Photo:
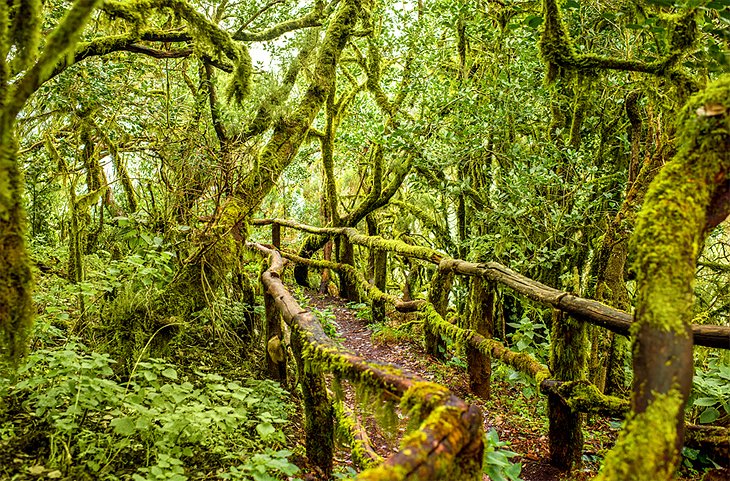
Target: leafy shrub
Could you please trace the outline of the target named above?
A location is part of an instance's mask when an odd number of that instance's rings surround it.
[[[11,440],[13,434],[28,417],[46,429],[49,449],[47,464],[77,477],[90,476],[96,479],[132,479],[136,481],[187,480],[194,471],[202,477],[209,476],[212,468],[222,479],[266,481],[296,474],[299,469],[288,461],[291,452],[280,449],[286,441],[281,427],[286,421],[290,407],[284,400],[289,395],[272,381],[227,382],[222,376],[198,372],[182,380],[173,365],[154,359],[138,363],[128,381],[123,384],[114,379],[109,355],[90,352],[82,345],[71,343],[60,349],[36,351],[20,369],[17,382],[0,377],[0,393],[14,409],[0,410],[0,433],[6,433],[6,439],[0,439],[0,447]],[[9,477],[12,473],[0,469],[0,473]]]
[[[496,430],[492,428],[487,432],[484,455],[483,468],[483,472],[489,476],[492,481],[520,481],[519,475],[522,467],[521,463],[513,463],[509,460],[518,454],[505,448],[509,443],[504,441],[500,441]]]
[[[705,424],[714,422],[720,418],[730,414],[730,366],[723,364],[721,359],[716,358],[709,361],[707,370],[696,369],[695,375],[693,381],[692,405],[696,408],[699,415],[697,420],[701,423]]]

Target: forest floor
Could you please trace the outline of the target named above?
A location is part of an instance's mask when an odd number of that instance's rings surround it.
[[[518,457],[513,458],[513,462],[521,462],[523,467],[521,477],[525,481],[554,481],[560,479],[560,471],[549,465],[549,460],[546,417],[540,413],[545,412],[536,394],[529,396],[518,386],[499,380],[493,382],[491,400],[484,400],[474,396],[469,392],[468,375],[457,359],[443,364],[427,354],[419,343],[406,337],[396,340],[384,336],[376,337],[379,342],[373,342],[373,330],[367,319],[359,318],[356,311],[347,306],[347,302],[339,298],[309,292],[310,304],[320,311],[330,311],[335,315],[334,324],[342,346],[366,358],[399,365],[406,370],[443,385],[460,397],[479,406],[482,411],[485,431],[496,428],[500,440],[509,440],[509,449],[517,453]],[[387,438],[367,425],[375,451],[382,455],[386,455],[394,448]],[[589,463],[587,473],[595,472]]]
[[[556,481],[566,479],[580,481],[592,479],[596,475],[604,454],[613,444],[620,428],[620,420],[589,416],[585,424],[585,445],[583,455],[584,468],[568,477],[549,464],[548,429],[545,402],[527,383],[522,383],[517,379],[507,380],[511,373],[494,365],[491,399],[485,400],[470,394],[465,364],[457,356],[444,363],[426,354],[416,334],[408,335],[397,330],[398,325],[411,319],[397,313],[388,322],[390,327],[370,323],[366,317],[358,315],[358,306],[336,297],[309,292],[307,294],[310,306],[320,313],[325,313],[326,322],[336,330],[336,338],[341,345],[365,358],[395,364],[428,380],[442,384],[463,399],[478,406],[483,414],[483,425],[485,432],[495,429],[500,440],[509,443],[504,448],[518,454],[510,461],[522,463],[521,479],[525,481]],[[375,451],[385,458],[397,449],[398,436],[388,432],[372,420],[363,420]],[[729,479],[727,469],[703,476],[697,473],[685,473],[678,479],[689,480],[693,479],[716,480]],[[353,463],[348,453],[342,452],[335,458],[340,470],[346,469],[350,472]],[[351,395],[346,395],[346,403],[356,413],[358,408]]]

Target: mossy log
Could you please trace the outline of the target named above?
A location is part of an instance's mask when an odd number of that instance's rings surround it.
[[[726,468],[730,468],[730,429],[719,426],[710,426],[689,424],[685,426],[685,445],[700,450],[704,453],[707,453],[709,457],[722,466]]]
[[[630,404],[627,399],[606,395],[601,392],[596,386],[589,381],[585,380],[571,381],[566,382],[553,380],[545,380],[540,385],[541,392],[555,394],[561,397],[567,406],[575,412],[598,414],[613,417],[622,418],[630,411]]]
[[[629,336],[634,317],[628,313],[605,305],[597,301],[583,298],[545,285],[517,273],[505,266],[495,262],[475,263],[462,260],[449,258],[444,254],[426,247],[408,245],[401,241],[365,236],[350,228],[323,228],[310,226],[290,220],[272,219],[257,219],[252,221],[252,225],[269,225],[274,223],[306,232],[327,236],[346,235],[352,243],[369,247],[374,246],[407,257],[419,259],[438,265],[443,260],[457,274],[480,277],[503,285],[533,300],[553,307],[569,314],[576,319],[600,326],[618,334]],[[691,325],[694,344],[721,349],[730,349],[730,326]]]
[[[425,418],[418,430],[404,438],[400,451],[389,458],[381,465],[358,475],[358,480],[394,480],[481,479],[481,458],[483,451],[483,434],[480,411],[452,394],[444,387],[403,371],[397,366],[367,360],[336,345],[324,332],[320,323],[312,313],[301,308],[284,286],[280,278],[284,260],[278,252],[258,244],[247,242],[246,246],[270,257],[270,266],[261,276],[262,282],[284,320],[290,327],[297,344],[298,360],[307,372],[329,372],[356,383],[363,383],[401,398],[402,406],[411,407],[411,415]],[[319,458],[322,454],[312,447],[312,454]],[[325,408],[320,401],[316,410],[322,412]]]
[[[293,261],[297,264],[300,264],[321,269],[329,269],[337,272],[342,276],[347,276],[354,280],[357,284],[367,295],[371,300],[376,300],[393,305],[398,312],[416,312],[425,301],[421,300],[404,301],[394,296],[386,293],[381,290],[375,285],[370,283],[361,272],[352,265],[322,260],[316,260],[302,257],[290,252],[283,251],[279,253],[284,257]]]

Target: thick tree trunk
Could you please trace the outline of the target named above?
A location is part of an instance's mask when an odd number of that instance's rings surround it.
[[[31,298],[33,286],[30,260],[27,252],[25,239],[26,231],[25,213],[21,203],[22,197],[22,181],[16,157],[17,153],[17,146],[14,136],[14,122],[5,116],[0,116],[0,295],[0,322],[1,334],[0,355],[16,362],[25,352],[27,335],[33,320],[34,311]]]
[[[671,480],[679,463],[683,442],[684,410],[691,386],[693,372],[691,323],[693,308],[693,290],[697,258],[708,232],[726,218],[730,209],[730,187],[727,178],[730,173],[730,75],[726,74],[703,91],[692,97],[683,110],[679,120],[678,154],[659,174],[651,185],[637,223],[632,245],[636,252],[638,294],[633,361],[635,374],[632,401],[632,412],[614,448],[607,457],[599,480]]]

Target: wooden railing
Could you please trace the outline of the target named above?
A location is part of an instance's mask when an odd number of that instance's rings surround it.
[[[319,322],[312,313],[302,308],[284,286],[280,278],[284,263],[278,251],[250,242],[249,247],[269,257],[270,266],[262,275],[261,280],[264,287],[267,318],[267,338],[270,343],[281,330],[281,319],[291,330],[291,345],[297,365],[303,395],[305,415],[306,449],[309,460],[320,468],[328,479],[332,469],[334,428],[333,422],[334,414],[324,377],[325,373],[387,393],[401,402],[401,408],[421,420],[419,428],[402,439],[400,450],[381,464],[359,474],[357,480],[393,480],[480,479],[483,448],[482,416],[477,408],[466,403],[441,386],[404,372],[397,367],[362,358],[340,347],[325,334]],[[267,349],[270,372],[276,379],[286,372],[284,356],[273,354]]]
[[[633,320],[631,314],[614,309],[598,302],[552,288],[521,275],[498,263],[474,263],[452,258],[430,248],[410,245],[401,241],[363,235],[351,228],[323,228],[304,225],[291,220],[262,219],[253,221],[254,225],[272,225],[272,245],[280,247],[281,227],[288,227],[312,234],[338,238],[342,252],[352,252],[352,245],[364,246],[383,255],[391,253],[436,264],[438,268],[432,280],[428,300],[404,301],[387,293],[375,283],[371,283],[353,264],[351,255],[343,257],[344,262],[307,259],[290,252],[278,252],[259,245],[251,246],[274,257],[281,255],[301,266],[333,270],[339,273],[344,293],[351,292],[355,285],[367,294],[373,305],[391,304],[399,311],[417,311],[424,324],[424,341],[428,351],[437,356],[443,351],[443,338],[450,338],[465,347],[471,388],[476,394],[489,395],[491,358],[495,358],[533,379],[547,397],[551,462],[560,468],[568,469],[580,463],[583,445],[581,413],[587,412],[621,416],[629,410],[628,400],[605,395],[584,377],[583,367],[586,362],[586,326],[592,323],[628,337]],[[499,341],[490,338],[494,310],[490,305],[497,284],[554,309],[550,369],[527,353],[512,351]],[[453,274],[467,275],[482,283],[480,295],[489,300],[472,323],[477,329],[459,327],[444,320]],[[730,327],[720,326],[694,325],[692,329],[695,345],[730,349]],[[460,457],[476,463],[473,449],[475,441],[466,435],[466,425],[459,427],[460,437],[469,455],[458,455],[465,448],[453,446],[442,454],[441,450],[428,451],[428,442],[419,448],[432,453],[423,466],[444,465],[436,459],[446,455],[451,460]],[[339,360],[350,359],[358,366],[352,379],[358,380],[372,363],[339,354],[323,334],[318,334],[309,340],[333,355]],[[414,478],[384,477],[369,478],[365,471],[360,479],[448,479],[428,476],[438,470],[430,468]],[[698,440],[705,430],[690,425],[689,440]],[[393,456],[383,465],[383,469],[399,466],[403,459]],[[709,430],[709,435],[717,439],[727,438],[727,431]],[[403,385],[404,390],[392,393],[402,397],[417,380]],[[296,309],[293,305],[281,302],[280,311]],[[330,372],[341,373],[332,370],[339,363],[325,362]],[[269,292],[271,281],[262,278]],[[316,321],[305,324],[315,330]],[[275,336],[278,331],[273,325],[270,332]],[[425,427],[437,431],[437,426],[432,424]],[[461,400],[460,409],[469,412]],[[281,266],[276,267],[270,272],[279,272]],[[278,289],[275,295],[284,295]],[[416,451],[408,451],[412,457]]]

